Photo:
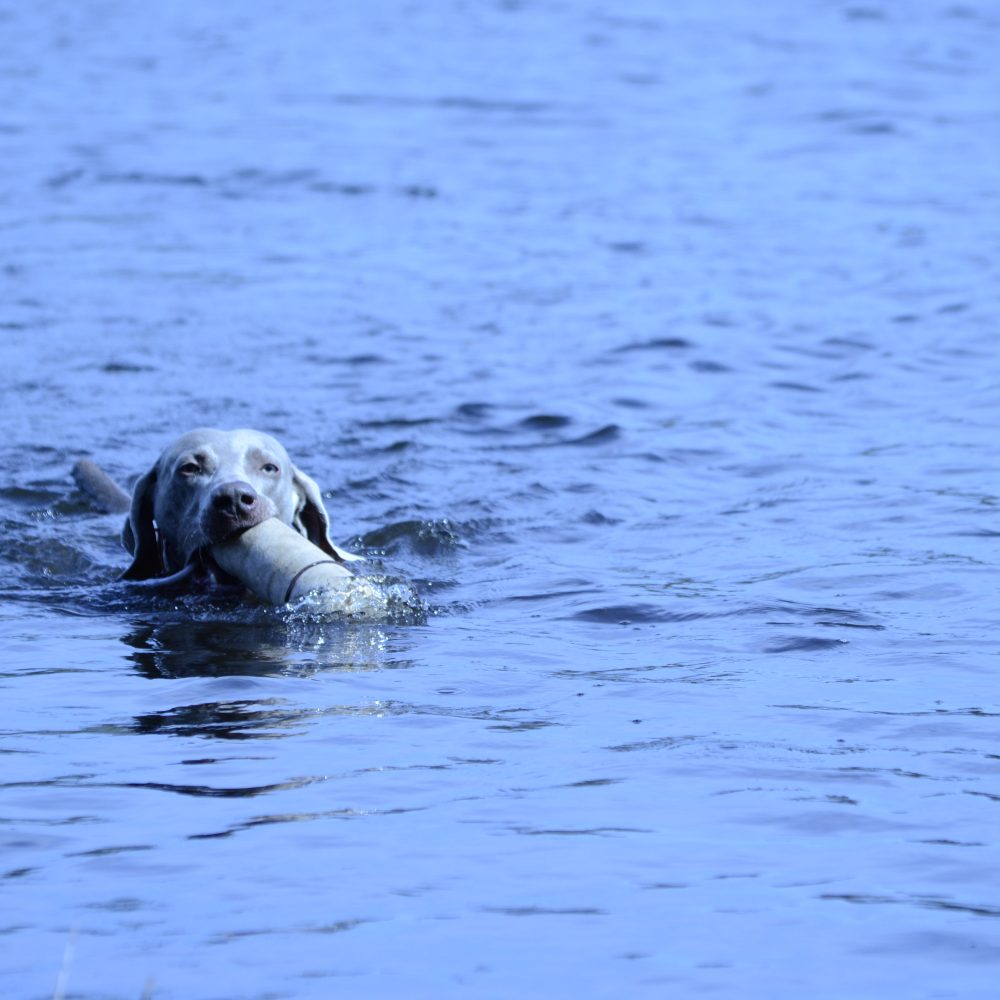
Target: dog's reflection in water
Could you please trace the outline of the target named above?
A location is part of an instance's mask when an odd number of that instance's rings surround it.
[[[154,624],[139,624],[123,636],[123,642],[132,649],[128,656],[143,675],[152,679],[204,676],[307,676],[326,670],[358,671],[410,666],[408,660],[394,657],[401,651],[390,649],[390,632],[378,626],[370,625],[341,628],[305,623],[257,624],[233,621],[194,622],[185,620]]]
[[[324,671],[359,671],[406,668],[413,664],[390,647],[390,635],[382,628],[370,626],[339,629],[299,624],[265,625],[221,621],[207,622],[176,621],[156,625],[140,624],[122,638],[131,649],[128,656],[142,675],[151,679],[206,677],[305,677]],[[132,728],[139,732],[189,736],[194,735],[236,740],[289,735],[316,714],[313,708],[306,709],[282,697],[253,698],[260,689],[253,687],[246,690],[232,689],[225,700],[175,706],[135,717]],[[381,713],[378,703],[362,705],[329,706],[323,712],[349,715]]]

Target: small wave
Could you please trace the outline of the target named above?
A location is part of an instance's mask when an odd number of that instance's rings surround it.
[[[562,428],[567,426],[572,422],[570,417],[556,414],[538,414],[523,419],[520,423],[521,428],[533,430],[549,430]]]
[[[643,341],[633,342],[615,349],[614,353],[623,353],[652,350],[681,350],[690,348],[694,345],[689,341],[680,337],[662,337]]]
[[[824,651],[841,647],[847,644],[848,640],[806,636],[804,637],[788,637],[776,640],[765,647],[764,651],[770,653],[805,652]]]
[[[430,520],[408,520],[394,523],[364,534],[361,539],[362,545],[366,548],[379,550],[385,553],[393,553],[403,549],[427,556],[433,556],[459,548],[463,543],[460,535],[454,524],[447,519],[434,519]]]
[[[610,424],[591,432],[580,437],[561,442],[566,445],[585,446],[602,444],[616,440],[621,436],[621,430],[616,424]]]
[[[144,187],[205,190],[227,198],[238,199],[273,190],[294,189],[320,194],[329,194],[352,198],[386,193],[407,199],[432,199],[438,196],[437,188],[427,183],[412,181],[388,188],[365,181],[340,180],[331,178],[314,169],[273,170],[253,168],[241,168],[217,175],[149,170],[109,171],[68,170],[54,175],[47,180],[48,187],[56,190],[88,184],[104,186]]]
[[[874,622],[870,616],[856,609],[826,605],[814,605],[785,600],[775,602],[748,605],[743,613],[755,615],[772,615],[779,614],[811,619],[818,625],[850,625],[858,627],[881,628],[885,627]],[[781,624],[780,620],[770,622],[772,624]]]
[[[675,613],[654,605],[638,604],[634,605],[618,605],[586,609],[569,616],[573,620],[610,624],[626,625],[636,623],[649,623],[683,621],[704,617],[697,613]]]
[[[458,416],[464,419],[479,420],[484,419],[492,413],[494,408],[491,404],[480,402],[466,402],[456,407],[455,412]]]
[[[792,392],[807,393],[820,393],[824,391],[822,388],[805,383],[793,381],[776,381],[769,384],[774,388]]]

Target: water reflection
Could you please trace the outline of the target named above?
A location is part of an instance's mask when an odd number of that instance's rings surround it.
[[[307,676],[326,670],[360,671],[411,666],[411,660],[398,657],[398,649],[392,649],[393,630],[377,625],[338,626],[327,623],[303,621],[257,622],[227,619],[203,621],[185,619],[154,623],[136,623],[121,639],[131,650],[127,657],[142,675],[150,679],[196,677],[289,675]]]
[[[303,716],[311,714],[290,705],[282,699],[242,700],[185,705],[136,716],[131,727],[133,732],[148,734],[161,734],[186,737],[191,736],[208,736],[219,739],[236,740],[287,736],[301,727]]]
[[[237,741],[262,738],[271,739],[293,735],[323,717],[381,716],[385,710],[383,704],[377,701],[359,705],[331,705],[320,709],[297,705],[284,698],[264,698],[260,699],[237,699],[181,705],[136,716],[128,728],[129,732],[187,737],[198,736]],[[185,763],[212,763],[213,757]]]

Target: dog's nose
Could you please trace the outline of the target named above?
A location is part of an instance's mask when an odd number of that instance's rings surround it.
[[[237,481],[221,485],[214,490],[211,499],[211,504],[215,511],[237,517],[252,514],[259,500],[259,496],[252,486],[245,482]]]

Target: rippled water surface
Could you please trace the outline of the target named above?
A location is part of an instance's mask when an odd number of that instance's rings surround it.
[[[0,7],[0,322],[4,448],[0,450],[0,763],[0,993],[14,999],[510,997],[994,998],[1000,973],[1000,757],[997,641],[1000,15],[995,3],[694,0],[382,0],[139,4],[53,1]],[[390,608],[358,622],[310,606],[270,610],[227,598],[141,595],[118,583],[120,517],[93,511],[68,474],[84,453],[128,485],[176,434],[200,424],[269,430],[322,486],[338,542],[361,553]]]

